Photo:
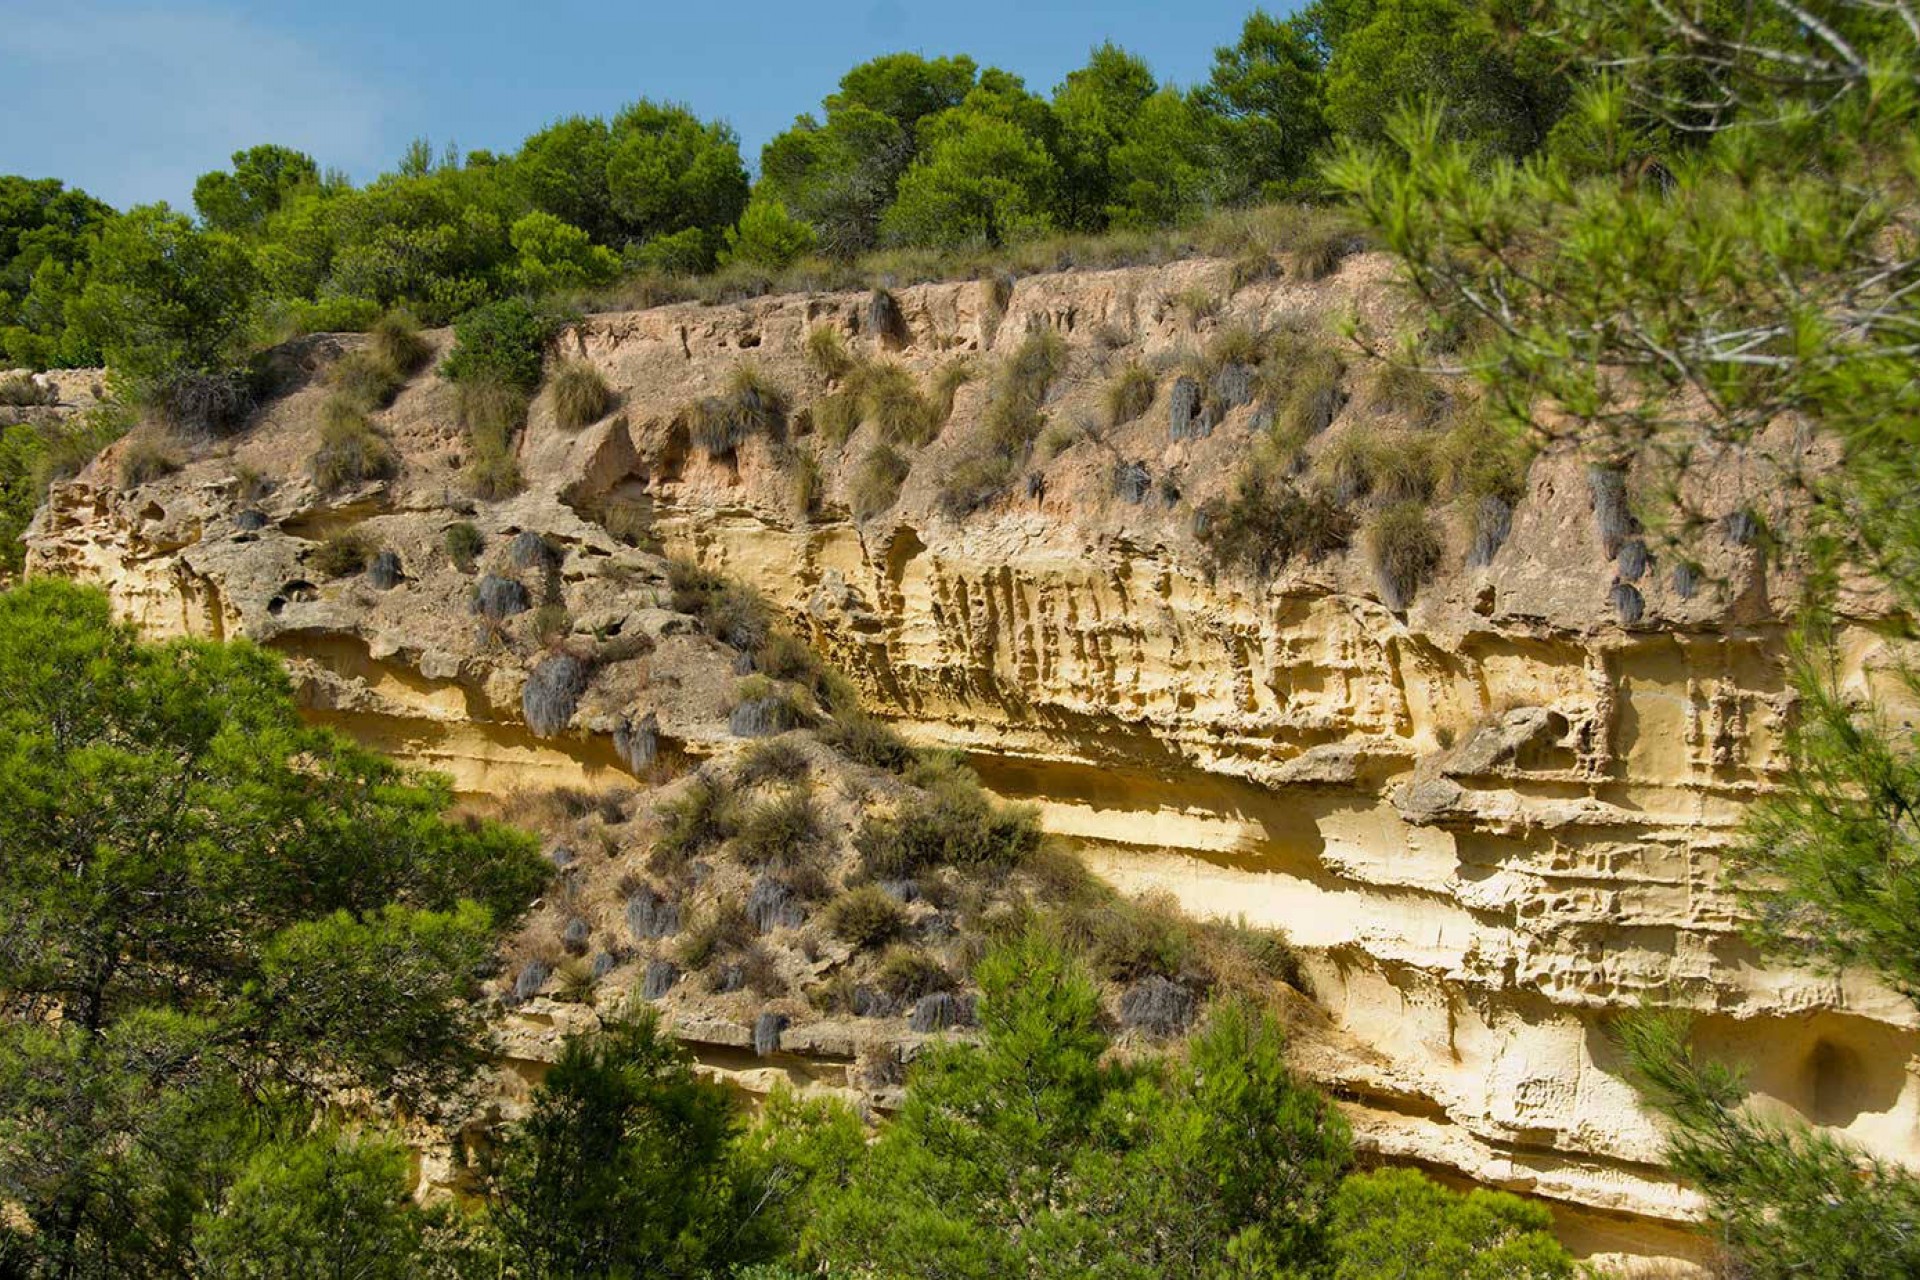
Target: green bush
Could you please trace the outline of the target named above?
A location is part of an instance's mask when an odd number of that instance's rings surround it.
[[[390,478],[398,471],[398,459],[385,436],[374,427],[362,413],[343,402],[330,400],[324,410],[320,445],[310,462],[310,472],[316,486],[321,492],[331,494],[342,489],[376,480]]]
[[[1200,539],[1216,567],[1233,567],[1263,579],[1295,558],[1313,561],[1347,546],[1355,524],[1352,516],[1317,489],[1303,493],[1286,478],[1284,466],[1268,453],[1261,453],[1252,458],[1237,476],[1230,497],[1209,501],[1201,510]]]
[[[339,578],[362,572],[379,550],[365,535],[350,530],[330,536],[319,544],[307,557],[308,562],[316,571],[329,578]]]
[[[369,333],[370,349],[377,359],[403,378],[412,376],[423,367],[432,353],[431,345],[420,333],[415,318],[403,311],[388,311],[375,323]]]
[[[827,908],[826,923],[833,935],[860,948],[873,948],[894,940],[905,928],[906,916],[903,908],[894,898],[875,885],[867,884],[848,890],[834,899]]]
[[[460,385],[457,401],[457,418],[476,450],[506,451],[525,422],[528,403],[526,394],[510,384],[492,378],[476,378]]]
[[[42,384],[28,373],[18,373],[0,380],[0,406],[21,407],[46,406],[58,404],[58,391],[50,384]]]
[[[766,782],[797,783],[808,775],[811,765],[808,754],[789,738],[772,738],[755,741],[740,755],[735,775],[738,786],[750,788]]]
[[[921,951],[903,945],[888,950],[875,974],[875,984],[897,1003],[909,1004],[927,995],[954,989],[954,978],[935,958]]]
[[[1028,808],[995,805],[969,776],[948,775],[938,778],[925,790],[904,795],[891,813],[868,813],[853,840],[865,873],[877,879],[909,878],[935,867],[946,866],[992,874],[1016,868],[1039,847],[1040,833],[1035,814]]]
[[[1442,546],[1439,533],[1425,507],[1416,500],[1389,506],[1375,515],[1366,532],[1367,553],[1384,603],[1394,610],[1406,609],[1420,585],[1429,579],[1440,562]]]
[[[1422,428],[1432,426],[1446,411],[1449,400],[1446,390],[1432,374],[1405,363],[1390,361],[1377,366],[1368,389],[1367,405],[1376,412],[1402,415],[1411,426]]]
[[[700,853],[718,846],[733,837],[739,826],[739,807],[733,792],[722,784],[705,776],[698,776],[676,797],[658,806],[655,814],[659,829],[650,858],[653,869],[664,874],[684,869]]]
[[[551,393],[556,419],[564,429],[578,429],[598,420],[610,410],[614,401],[613,393],[598,370],[586,361],[573,360],[565,362],[551,380]]]
[[[470,571],[485,545],[485,539],[476,526],[469,522],[461,521],[448,526],[444,535],[444,544],[449,557],[455,565],[464,571]]]
[[[333,391],[333,398],[362,412],[371,412],[388,407],[403,385],[403,379],[393,368],[370,349],[349,352],[335,363],[328,375],[328,383]]]
[[[1028,335],[1011,358],[1000,368],[992,384],[983,421],[989,439],[995,448],[1021,452],[1033,443],[1044,423],[1043,406],[1054,381],[1065,371],[1068,353],[1064,340],[1052,329],[1041,328]]]
[[[1131,361],[1116,374],[1106,389],[1105,400],[1109,425],[1117,427],[1137,419],[1151,407],[1157,391],[1155,375],[1146,366],[1136,361]]]
[[[740,820],[732,848],[742,862],[751,867],[781,869],[814,864],[825,850],[826,833],[818,807],[806,791],[797,789],[784,795],[752,805]],[[763,756],[759,762],[762,767],[769,763]]]
[[[843,446],[860,424],[862,413],[858,396],[848,391],[841,391],[822,397],[813,407],[812,414],[815,425],[827,442],[836,447]]]
[[[869,767],[902,775],[913,766],[916,756],[912,748],[889,726],[864,711],[855,708],[841,713],[820,731],[821,739],[851,760]]]
[[[884,442],[911,447],[923,445],[937,435],[941,424],[932,406],[921,394],[913,374],[903,366],[890,360],[865,366],[857,383],[864,418],[875,424]]]
[[[145,435],[130,440],[122,453],[119,463],[119,478],[122,489],[137,488],[178,471],[182,464],[176,453],[160,440]]]
[[[804,343],[804,357],[808,365],[817,375],[830,382],[841,380],[854,370],[857,362],[850,353],[840,332],[830,325],[819,325],[809,331]]]
[[[441,368],[446,377],[461,384],[495,382],[529,396],[541,382],[544,352],[557,326],[551,318],[520,297],[480,305],[464,313],[455,323],[455,345]]]
[[[935,435],[950,420],[959,389],[978,375],[971,359],[963,358],[942,366],[936,374],[928,401]]]
[[[906,459],[887,444],[877,444],[866,453],[850,482],[849,491],[850,504],[855,518],[864,521],[882,513],[892,507],[911,468]]]

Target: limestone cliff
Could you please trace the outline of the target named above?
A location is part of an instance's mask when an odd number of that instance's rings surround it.
[[[663,546],[750,582],[783,608],[879,711],[918,739],[964,747],[993,788],[1041,805],[1046,823],[1118,885],[1170,889],[1189,909],[1283,927],[1303,952],[1320,1014],[1296,1030],[1295,1060],[1342,1098],[1371,1150],[1549,1199],[1575,1245],[1597,1254],[1688,1256],[1694,1201],[1657,1166],[1658,1133],[1622,1077],[1608,1019],[1647,1000],[1697,1008],[1709,1046],[1753,1062],[1757,1092],[1890,1158],[1920,1161],[1919,1025],[1909,1004],[1858,975],[1824,976],[1764,960],[1743,941],[1718,869],[1744,804],[1775,776],[1793,699],[1782,675],[1783,583],[1731,522],[1674,553],[1623,554],[1595,516],[1595,486],[1582,459],[1548,453],[1535,462],[1497,553],[1469,569],[1467,512],[1447,508],[1444,568],[1402,611],[1388,608],[1361,553],[1295,563],[1263,582],[1209,568],[1194,512],[1227,489],[1264,427],[1258,404],[1234,405],[1202,432],[1168,430],[1173,366],[1227,325],[1400,327],[1388,263],[1363,255],[1323,282],[1285,278],[1234,288],[1231,264],[1198,260],[1148,268],[903,288],[883,325],[866,295],[798,296],[591,316],[563,334],[557,355],[592,362],[620,397],[610,415],[579,431],[561,430],[542,396],[518,445],[528,492],[471,516],[492,531],[535,528],[570,541],[575,578],[625,554],[600,525],[611,510],[644,510]],[[244,434],[156,485],[120,493],[108,458],[54,493],[30,537],[30,568],[102,581],[123,610],[156,631],[255,636],[295,657],[317,713],[484,793],[541,780],[617,779],[618,700],[590,694],[566,737],[538,740],[518,720],[519,673],[468,653],[466,601],[445,585],[382,600],[363,587],[317,584],[302,559],[325,533],[360,526],[423,561],[455,506],[461,447],[448,386],[424,375],[381,418],[405,464],[398,479],[337,500],[320,497],[299,470],[313,449],[319,388],[296,390]],[[917,451],[897,500],[863,521],[849,511],[873,422],[837,446],[803,428],[713,457],[689,441],[686,410],[747,360],[807,407],[831,389],[802,359],[808,334],[823,327],[927,380],[963,357],[985,374],[1036,328],[1063,336],[1070,359],[1045,408],[1067,430],[1022,464],[1006,494],[964,515],[942,499],[943,483],[977,446],[990,392],[985,376],[960,386],[944,430]],[[1705,469],[1727,514],[1783,501],[1758,463],[1730,455]],[[1129,360],[1164,372],[1151,410],[1115,427],[1100,406],[1108,377]],[[1864,690],[1894,659],[1866,604],[1845,635],[1846,679]],[[282,477],[265,506],[274,536],[246,540],[233,523],[240,468]],[[1318,455],[1371,414],[1352,356],[1345,406],[1308,452]],[[822,487],[811,504],[794,492],[800,454],[814,459]],[[613,591],[592,626],[628,621],[638,605]]]

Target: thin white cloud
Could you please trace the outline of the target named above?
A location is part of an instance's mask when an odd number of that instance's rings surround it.
[[[361,170],[379,163],[385,95],[350,69],[334,65],[314,49],[245,17],[211,8],[153,8],[79,4],[0,18],[0,171],[60,177],[120,206],[163,199],[185,207],[196,175],[224,165],[231,151],[272,141],[307,151],[323,165]]]

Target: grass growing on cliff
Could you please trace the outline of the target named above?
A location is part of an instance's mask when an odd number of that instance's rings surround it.
[[[1310,562],[1348,547],[1355,523],[1353,516],[1320,488],[1300,489],[1288,475],[1288,466],[1270,447],[1257,452],[1235,477],[1233,492],[1202,507],[1197,522],[1200,541],[1217,568],[1234,568],[1263,580],[1296,558]]]
[[[1407,608],[1421,584],[1429,580],[1441,561],[1442,545],[1439,531],[1423,503],[1405,500],[1380,510],[1369,522],[1365,537],[1368,558],[1384,603],[1396,611]]]
[[[586,361],[572,360],[562,365],[549,381],[549,390],[557,422],[565,429],[576,430],[595,422],[609,412],[614,402],[613,392],[597,369]]]
[[[133,489],[152,482],[178,471],[182,465],[179,455],[168,443],[152,434],[141,434],[129,439],[119,459],[119,479],[122,489]]]
[[[868,520],[890,509],[896,501],[903,483],[910,472],[910,463],[894,449],[884,443],[871,448],[863,458],[850,483],[849,500],[856,519]]]
[[[950,464],[941,479],[941,503],[956,518],[985,505],[1003,492],[1029,454],[1046,424],[1045,406],[1054,383],[1065,371],[1069,353],[1063,338],[1052,329],[1043,328],[1030,333],[1012,355],[997,369],[989,387],[980,438],[969,452]]]
[[[1105,390],[1105,403],[1109,426],[1118,427],[1139,418],[1151,407],[1158,389],[1154,373],[1144,365],[1136,361],[1127,363],[1115,376]]]
[[[360,411],[341,401],[331,399],[323,408],[320,446],[308,465],[316,488],[326,495],[376,480],[391,478],[398,470],[398,459],[388,440]]]

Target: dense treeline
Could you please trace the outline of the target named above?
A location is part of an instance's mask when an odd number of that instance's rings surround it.
[[[1515,157],[1550,145],[1569,94],[1568,76],[1543,42],[1520,32],[1520,0],[1318,0],[1292,19],[1252,14],[1236,43],[1217,50],[1210,76],[1191,90],[1159,82],[1143,58],[1107,43],[1045,97],[1008,72],[959,56],[886,55],[851,69],[819,107],[765,145],[753,184],[731,128],[644,98],[609,119],[570,116],[536,132],[511,154],[441,152],[417,141],[393,171],[359,188],[310,157],[276,144],[252,147],[194,184],[195,216],[159,205],[119,213],[52,180],[0,179],[0,355],[32,368],[108,363],[147,383],[169,370],[206,371],[235,363],[252,345],[301,331],[363,327],[397,306],[434,325],[502,296],[565,293],[606,283],[622,273],[777,269],[808,253],[843,259],[884,247],[997,247],[1041,235],[1171,226],[1223,207],[1313,191],[1317,161],[1338,140],[1374,138],[1395,101],[1438,88],[1450,97],[1454,130]]]

